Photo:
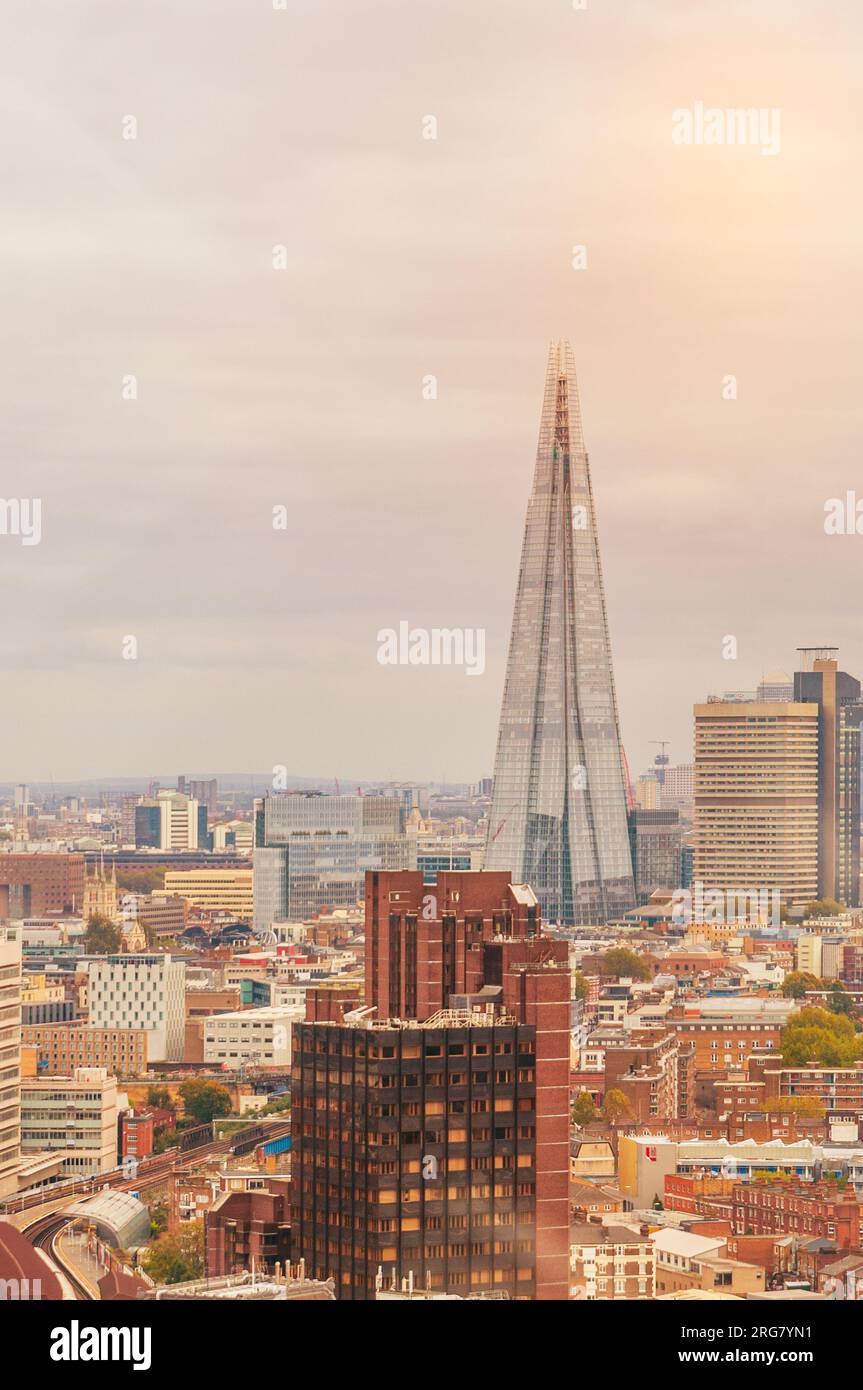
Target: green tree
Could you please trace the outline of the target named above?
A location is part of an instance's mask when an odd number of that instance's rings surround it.
[[[853,1015],[855,1008],[855,1002],[851,996],[838,981],[832,984],[827,1001],[827,1006],[830,1011],[836,1014]]]
[[[584,1000],[587,996],[589,988],[587,979],[581,971],[574,972],[574,980],[575,998],[579,1000]]]
[[[843,905],[832,898],[823,898],[811,902],[806,905],[803,918],[818,917],[833,917],[844,911]]]
[[[208,1123],[213,1119],[231,1114],[233,1108],[230,1093],[225,1087],[216,1082],[197,1080],[191,1080],[179,1086],[179,1094],[183,1102],[185,1113],[199,1123]]]
[[[601,971],[604,976],[612,976],[617,978],[628,977],[643,981],[651,980],[653,973],[645,960],[630,949],[625,947],[614,947],[602,954]]]
[[[782,984],[781,991],[784,996],[792,998],[801,998],[806,992],[817,990],[820,986],[820,980],[809,972],[793,971],[785,976]]]
[[[290,1110],[291,1106],[291,1098],[289,1094],[281,1095],[276,1097],[257,1113],[259,1115],[269,1115],[278,1114]]]
[[[853,1022],[846,1014],[812,1007],[802,1009],[791,1016],[782,1033],[782,1056],[787,1065],[801,1066],[811,1063],[829,1066],[850,1067],[863,1055],[863,1045],[856,1035]]]
[[[609,1123],[614,1125],[632,1118],[632,1107],[629,1099],[623,1091],[614,1088],[605,1095],[603,1105],[603,1117]]]
[[[168,1220],[168,1213],[166,1205],[162,1202],[158,1202],[150,1207],[150,1223],[153,1236],[159,1236],[167,1230]]]
[[[758,1107],[761,1112],[768,1115],[791,1114],[816,1120],[823,1120],[826,1113],[823,1103],[814,1097],[802,1097],[784,1097],[766,1101]]]
[[[577,1126],[582,1127],[589,1124],[597,1118],[598,1113],[593,1100],[589,1093],[581,1090],[572,1107],[572,1119]]]
[[[147,1274],[158,1284],[173,1284],[197,1279],[203,1275],[204,1261],[204,1232],[203,1221],[185,1223],[176,1233],[164,1233],[141,1255],[141,1263]]]
[[[175,1112],[177,1107],[167,1086],[150,1086],[147,1092],[146,1105],[159,1110]]]
[[[164,887],[165,869],[152,866],[130,866],[117,868],[117,880],[118,888],[122,891],[148,893]]]
[[[105,915],[98,913],[94,913],[88,918],[85,931],[85,944],[88,952],[101,955],[114,954],[118,952],[122,944],[122,933],[120,928]]]

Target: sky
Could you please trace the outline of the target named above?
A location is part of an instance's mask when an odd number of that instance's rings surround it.
[[[0,533],[0,781],[286,767],[292,775],[473,781],[491,773],[524,516],[532,476],[548,340],[568,336],[574,349],[597,508],[622,734],[634,776],[667,739],[672,763],[691,758],[693,704],[711,692],[754,687],[765,670],[794,668],[796,646],[838,645],[842,667],[863,676],[860,588],[863,536],[825,533],[825,503],[863,490],[860,456],[863,12],[858,0],[725,0],[587,0],[309,0],[84,0],[56,3],[7,14],[0,53],[3,309],[0,319],[0,497],[41,502],[40,543]],[[485,669],[379,664],[377,633],[400,624],[484,631]],[[708,108],[778,111],[776,153],[752,144],[674,144],[674,111]]]

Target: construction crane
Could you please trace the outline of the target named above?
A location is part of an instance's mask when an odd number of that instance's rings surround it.
[[[660,785],[664,784],[665,769],[669,763],[669,758],[665,751],[670,742],[666,740],[651,740],[652,744],[660,746],[662,751],[654,758],[654,765],[657,771],[657,779]]]

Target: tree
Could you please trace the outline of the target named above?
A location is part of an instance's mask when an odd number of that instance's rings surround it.
[[[204,1233],[203,1220],[185,1223],[176,1233],[164,1233],[142,1254],[141,1263],[147,1274],[158,1284],[172,1284],[193,1280],[202,1277],[204,1262]]]
[[[763,1114],[770,1115],[791,1114],[816,1120],[823,1120],[826,1113],[825,1107],[816,1097],[784,1097],[766,1101],[758,1107]]]
[[[230,1093],[225,1087],[215,1082],[196,1080],[191,1080],[179,1086],[179,1094],[183,1102],[185,1113],[199,1123],[207,1123],[216,1118],[229,1115],[233,1108]]]
[[[85,942],[87,950],[95,954],[105,955],[118,953],[122,944],[122,931],[112,920],[103,914],[95,913],[88,918],[85,931]]]
[[[165,869],[152,866],[128,866],[117,868],[117,880],[118,888],[122,891],[147,893],[157,889],[164,889]]]
[[[785,976],[782,984],[781,991],[784,996],[797,999],[802,997],[805,993],[819,989],[820,985],[819,979],[809,972],[793,971]]]
[[[782,1033],[782,1056],[787,1065],[802,1066],[812,1063],[829,1066],[850,1067],[863,1055],[863,1043],[857,1038],[852,1020],[845,1014],[818,1008],[803,1008],[791,1016]]]
[[[855,1008],[855,1002],[851,995],[841,985],[838,981],[833,983],[827,1002],[828,1009],[835,1014],[852,1015]]]
[[[831,898],[823,898],[811,902],[806,905],[803,918],[820,917],[832,917],[838,915],[845,910],[842,904]]]
[[[614,947],[604,953],[601,962],[601,970],[603,975],[619,977],[629,977],[639,980],[646,981],[652,978],[652,972],[646,961],[629,948],[623,947]]]
[[[589,1093],[582,1089],[572,1107],[572,1118],[574,1123],[581,1128],[595,1120],[598,1114],[593,1100]]]
[[[150,1217],[151,1231],[154,1237],[160,1235],[167,1230],[168,1222],[168,1211],[166,1206],[163,1202],[159,1202],[150,1207]]]
[[[587,979],[581,971],[574,972],[574,980],[575,998],[579,1000],[584,1000],[587,996],[589,988]]]
[[[290,1110],[291,1106],[291,1098],[290,1094],[275,1096],[264,1108],[257,1112],[258,1116],[263,1116],[277,1114]]]
[[[150,1086],[147,1091],[146,1106],[159,1110],[175,1112],[177,1107],[167,1086]]]
[[[632,1107],[629,1099],[624,1092],[618,1089],[612,1089],[605,1096],[603,1106],[603,1118],[614,1126],[624,1120],[629,1120],[632,1116]]]

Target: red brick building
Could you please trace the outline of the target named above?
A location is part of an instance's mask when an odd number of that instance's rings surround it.
[[[140,1160],[152,1154],[154,1149],[156,1121],[155,1111],[143,1110],[139,1112],[123,1114],[120,1118],[120,1158],[134,1157]]]
[[[372,871],[367,874],[365,900],[366,965],[365,972],[365,1002],[377,1008],[378,1017],[423,1019],[446,1005],[450,996],[471,991],[466,972],[470,948],[485,939],[539,937],[541,912],[533,892],[513,883],[507,872],[441,872],[430,886],[419,871],[384,872]]]
[[[631,1108],[631,1119],[643,1124],[655,1118],[677,1119],[679,1101],[678,1044],[675,1034],[664,1028],[644,1028],[627,1030],[609,1027],[599,1029],[592,1033],[588,1043],[589,1049],[601,1048],[604,1056],[604,1094],[617,1089],[626,1096]]]
[[[204,1214],[206,1277],[213,1278],[249,1271],[273,1272],[276,1262],[284,1266],[289,1262],[290,1224],[289,1184],[272,1178],[264,1190],[233,1191],[222,1194]]]
[[[860,1248],[862,1209],[852,1188],[840,1189],[836,1182],[803,1183],[793,1182],[755,1182],[750,1184],[735,1184],[732,1194],[734,1229],[738,1235],[764,1235],[771,1234],[796,1235],[807,1241],[819,1238],[835,1241],[840,1252]]]
[[[83,909],[84,879],[84,856],[80,854],[54,853],[11,853],[0,855],[0,919],[47,915],[53,913],[70,914]]]
[[[384,998],[417,1003],[406,1017],[393,1016],[387,1004],[356,1022],[309,1022],[294,1029],[292,1072],[292,1259],[303,1259],[312,1278],[335,1278],[339,1298],[371,1299],[378,1267],[452,1294],[501,1290],[516,1298],[565,1299],[568,1291],[569,973],[567,944],[512,934],[510,909],[502,907],[493,933],[469,918],[474,904],[498,889],[473,880],[506,880],[506,875],[446,874],[445,894],[457,893],[463,920],[445,911],[438,922],[450,940],[425,953],[425,965],[416,969],[408,912],[386,938],[403,963],[391,972],[377,937],[377,998],[385,976]],[[366,901],[398,893],[401,879],[412,894],[420,874],[369,874]],[[513,888],[513,912],[536,905],[531,891]],[[440,974],[457,987],[441,997]]]

